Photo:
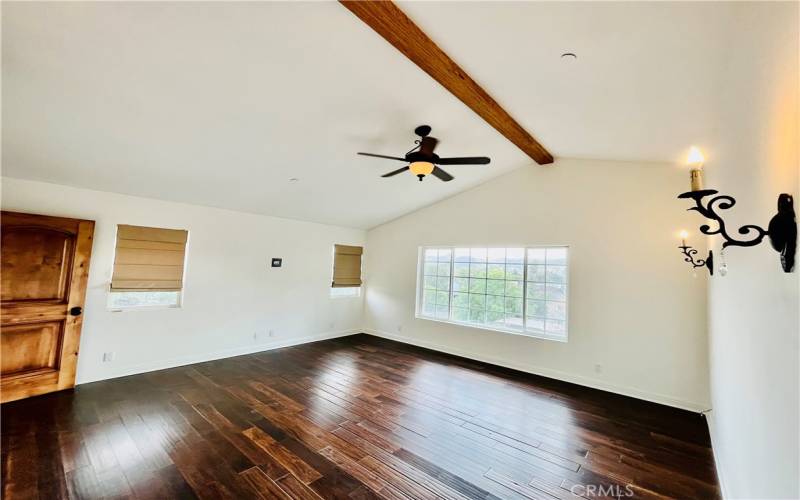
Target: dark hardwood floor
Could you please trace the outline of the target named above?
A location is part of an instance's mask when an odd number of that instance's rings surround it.
[[[375,498],[507,498],[511,499],[592,498],[717,498],[719,493],[705,422],[696,414],[496,367],[364,335],[343,338],[78,386],[75,390],[2,405],[2,485],[4,498]]]

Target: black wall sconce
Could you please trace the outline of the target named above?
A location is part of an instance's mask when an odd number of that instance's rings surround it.
[[[714,275],[714,264],[713,251],[709,251],[707,257],[704,259],[695,259],[695,257],[698,253],[698,250],[690,246],[686,245],[685,239],[687,235],[685,231],[682,234],[682,244],[678,247],[684,256],[684,260],[692,265],[693,269],[700,267],[706,267],[708,270],[710,275]]]
[[[718,191],[710,189],[702,189],[702,155],[693,147],[689,157],[692,190],[679,195],[678,199],[693,199],[696,205],[687,210],[699,212],[706,218],[716,222],[716,229],[707,224],[700,225],[699,230],[706,235],[719,235],[724,239],[722,249],[732,246],[749,247],[758,245],[768,236],[772,246],[779,253],[782,269],[786,272],[791,272],[794,266],[797,241],[797,227],[792,195],[784,193],[779,195],[777,205],[778,212],[770,221],[767,229],[751,224],[739,227],[737,231],[739,235],[752,236],[748,239],[737,239],[728,232],[725,221],[717,211],[731,209],[737,203],[731,195],[718,195]],[[709,256],[701,265],[713,266],[713,256],[709,251]],[[695,263],[683,248],[687,262]],[[688,251],[696,254],[696,250],[692,249]],[[710,258],[712,263],[707,264]]]

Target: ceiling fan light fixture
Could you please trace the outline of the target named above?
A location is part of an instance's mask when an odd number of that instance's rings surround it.
[[[485,165],[491,162],[488,157],[452,157],[442,158],[433,152],[439,140],[428,135],[431,130],[429,126],[418,126],[414,132],[422,138],[416,141],[416,146],[402,157],[362,152],[358,152],[358,155],[401,161],[409,165],[381,175],[382,178],[392,177],[410,171],[421,181],[428,175],[432,175],[445,183],[451,181],[455,178],[438,165]]]
[[[434,169],[434,164],[430,162],[424,161],[414,161],[409,166],[412,173],[418,176],[423,176],[428,175],[432,173]]]

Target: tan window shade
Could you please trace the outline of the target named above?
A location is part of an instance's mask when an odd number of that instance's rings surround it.
[[[358,246],[335,245],[334,258],[334,267],[332,287],[356,287],[361,286],[362,282],[361,277],[361,259],[363,252],[363,248]]]
[[[118,225],[115,259],[111,287],[115,291],[178,291],[182,289],[185,249],[188,233],[184,230],[163,229],[125,225]]]

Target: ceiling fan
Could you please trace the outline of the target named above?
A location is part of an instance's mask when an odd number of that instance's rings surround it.
[[[490,157],[463,157],[441,158],[433,152],[438,142],[436,138],[430,137],[431,127],[426,125],[421,125],[416,128],[414,133],[422,138],[414,142],[418,145],[406,153],[404,158],[361,152],[357,153],[361,155],[402,161],[410,163],[406,166],[383,175],[381,177],[390,177],[409,170],[422,181],[425,176],[431,174],[445,182],[451,181],[455,178],[437,165],[484,165],[490,163]]]

